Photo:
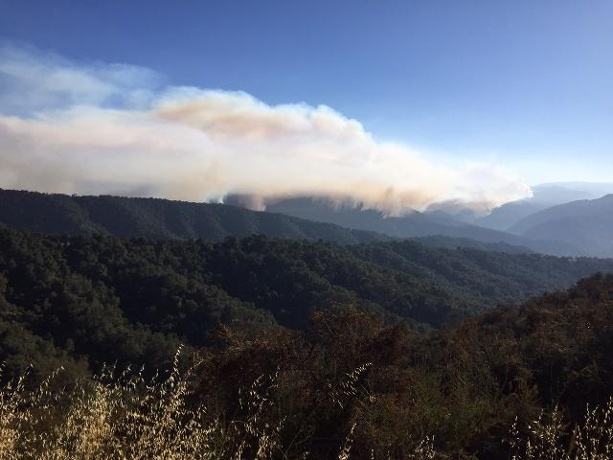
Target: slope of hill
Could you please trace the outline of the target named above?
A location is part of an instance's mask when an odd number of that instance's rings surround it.
[[[457,238],[440,235],[427,236],[411,238],[411,240],[431,247],[445,248],[449,249],[466,248],[471,248],[485,251],[500,252],[514,254],[527,254],[537,252],[524,246],[519,246],[501,242],[484,242],[473,239],[461,238]]]
[[[278,324],[298,328],[305,327],[313,310],[340,303],[402,319],[416,328],[425,329],[442,325],[501,304],[516,304],[533,295],[567,286],[580,277],[599,271],[613,271],[613,260],[585,259],[565,259],[535,254],[506,254],[467,249],[452,250],[431,248],[409,241],[369,243],[354,246],[273,239],[261,236],[242,239],[231,238],[219,243],[202,240],[124,240],[113,237],[48,237],[0,227],[0,361],[7,361],[9,367],[35,361],[47,369],[68,356],[91,365],[106,361],[140,364],[155,368],[169,364],[179,340],[194,347],[210,344],[212,329],[225,322],[255,333]]]
[[[335,207],[327,202],[310,198],[294,198],[280,201],[266,206],[268,212],[281,213],[304,219],[330,223],[353,229],[378,232],[401,238],[412,238],[436,235],[462,239],[470,239],[486,243],[499,243],[527,248],[532,251],[555,255],[581,255],[581,250],[571,243],[556,241],[551,238],[531,239],[508,233],[462,222],[443,212],[416,212],[400,217],[387,217],[380,211],[355,207]]]
[[[194,203],[147,198],[131,198],[108,196],[72,196],[0,189],[0,222],[10,227],[54,235],[91,235],[95,234],[163,239],[182,239],[205,238],[217,241],[229,236],[243,237],[255,234],[262,234],[283,238],[333,241],[343,243],[356,243],[392,239],[385,235],[342,228],[336,225],[312,222],[278,214],[256,212],[237,207],[218,204]]]
[[[516,201],[505,204],[493,210],[489,215],[476,219],[474,223],[481,226],[503,231],[508,231],[521,220],[533,214],[553,206],[579,200],[596,199],[613,192],[613,184],[606,183],[569,182],[567,183],[556,183],[540,184],[532,187],[533,194],[531,198]]]
[[[209,360],[202,372],[201,392],[206,393],[206,388],[247,387],[261,375],[278,375],[271,400],[283,402],[268,413],[267,426],[278,426],[277,420],[299,420],[287,430],[294,436],[308,420],[309,433],[315,433],[306,440],[309,452],[317,452],[317,458],[335,458],[339,443],[331,444],[350,430],[356,434],[351,453],[358,458],[424,458],[494,460],[527,459],[611,458],[613,422],[611,418],[613,386],[613,277],[599,275],[581,281],[571,289],[534,299],[519,308],[498,308],[447,329],[424,334],[413,334],[397,325],[386,324],[375,317],[348,309],[315,315],[308,333],[281,333],[252,342],[230,338],[226,352],[207,352]],[[336,389],[350,381],[355,389],[337,410],[332,406],[337,402],[324,388]],[[426,455],[412,454],[426,434],[432,437],[438,455]],[[231,413],[235,406],[227,393],[204,396],[207,403],[224,401],[222,414]]]
[[[580,248],[584,254],[602,257],[609,257],[613,255],[613,195],[607,195],[601,198],[593,200],[580,200],[552,207],[533,214],[521,220],[509,230],[529,238],[550,238],[570,243]]]
[[[137,452],[148,458],[163,451],[185,453],[187,438],[194,437],[190,452],[211,454],[216,458],[234,458],[245,452],[258,452],[263,437],[287,458],[336,458],[350,441],[352,458],[467,458],[489,460],[528,458],[577,458],[592,448],[590,458],[610,458],[596,454],[596,448],[609,453],[613,383],[613,275],[595,275],[567,291],[550,293],[518,307],[500,307],[441,330],[418,335],[404,324],[359,309],[343,303],[312,312],[303,330],[275,327],[266,311],[228,297],[219,286],[228,284],[236,296],[273,299],[291,289],[297,302],[316,286],[334,290],[315,276],[352,261],[339,246],[253,238],[217,243],[137,240],[124,241],[113,238],[48,238],[0,228],[0,360],[5,361],[0,378],[4,427],[18,426],[21,430],[3,430],[5,450],[18,459],[27,444],[26,456],[49,457],[62,451],[68,459],[127,452],[130,444],[139,442]],[[139,370],[120,372],[127,363],[169,367],[180,337],[201,343],[207,321],[218,317],[227,325],[216,329],[214,346],[198,350],[193,360],[181,355],[170,373],[150,382]],[[429,260],[427,248],[407,242],[354,248],[375,257],[379,266]],[[392,281],[401,275],[396,270],[384,285],[392,291],[373,289],[384,272],[372,266],[355,278],[371,296],[402,296]],[[39,381],[63,364],[67,370],[56,372],[40,387],[27,391],[29,380],[5,384],[7,376],[33,363]],[[95,367],[102,360],[118,365],[91,382],[88,366]],[[246,283],[226,277],[240,272]],[[146,423],[146,435],[133,426]],[[79,430],[95,435],[79,437]],[[216,271],[219,262],[226,271]]]
[[[477,225],[501,231],[506,231],[522,219],[526,217],[549,207],[550,205],[543,203],[536,203],[530,199],[526,199],[507,203],[495,209],[489,214],[483,217],[476,219],[474,223]]]
[[[49,235],[91,235],[95,234],[163,239],[183,239],[204,238],[217,241],[229,236],[243,237],[255,234],[291,239],[321,240],[349,244],[373,241],[387,241],[397,238],[416,238],[427,235],[423,243],[449,247],[466,246],[514,253],[521,252],[539,252],[556,255],[581,255],[580,250],[567,243],[552,241],[533,241],[519,236],[470,225],[456,221],[442,213],[418,213],[400,218],[387,218],[378,211],[354,209],[335,210],[326,205],[308,200],[290,200],[276,207],[279,212],[257,212],[230,205],[185,202],[148,198],[132,198],[108,196],[72,196],[0,189],[0,222],[13,228],[29,230]],[[291,210],[284,209],[290,203]],[[282,214],[286,210],[290,215]]]

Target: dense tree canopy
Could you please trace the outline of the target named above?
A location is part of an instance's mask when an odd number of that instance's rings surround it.
[[[426,436],[434,436],[436,450],[453,458],[507,459],[511,447],[502,441],[516,418],[523,436],[529,436],[528,423],[542,411],[558,406],[570,423],[579,422],[586,403],[602,405],[613,392],[613,363],[610,352],[613,342],[613,275],[596,274],[565,291],[553,292],[591,273],[612,271],[611,260],[546,257],[538,254],[507,254],[468,248],[431,248],[412,241],[378,242],[349,246],[332,243],[284,240],[261,236],[220,241],[125,239],[110,236],[50,237],[0,227],[0,362],[4,362],[1,381],[31,366],[35,383],[63,365],[65,370],[53,381],[62,387],[98,371],[104,362],[120,367],[145,365],[150,371],[171,366],[180,342],[186,345],[182,356],[196,358],[194,403],[203,403],[213,419],[252,420],[254,414],[240,401],[246,389],[269,402],[257,420],[283,429],[276,434],[290,458],[308,450],[316,458],[334,458],[348,433],[353,432],[353,458],[407,457]]]
[[[180,341],[195,348],[212,344],[211,332],[223,323],[255,334],[281,325],[304,330],[313,311],[344,303],[401,320],[416,331],[436,328],[501,304],[514,305],[531,296],[566,286],[580,277],[613,268],[613,261],[594,259],[564,259],[531,254],[507,254],[468,249],[435,249],[413,242],[382,242],[343,247],[332,243],[281,240],[257,235],[246,239],[229,238],[222,242],[131,239],[101,236],[85,237],[47,237],[0,227],[0,328],[3,336],[0,357],[16,369],[32,362],[46,361],[41,356],[53,356],[57,362],[66,359],[80,369],[106,362],[144,364],[153,368],[167,365]]]

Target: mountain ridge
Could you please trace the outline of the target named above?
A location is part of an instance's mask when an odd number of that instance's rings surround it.
[[[411,238],[428,237],[437,235],[461,239],[471,239],[486,243],[501,243],[509,245],[524,247],[531,251],[561,256],[574,255],[582,255],[581,250],[568,241],[560,242],[549,239],[532,239],[514,234],[467,223],[455,219],[443,212],[415,212],[399,217],[387,216],[381,211],[348,206],[334,206],[327,202],[307,197],[281,200],[267,205],[267,212],[281,213],[305,219],[330,223],[353,229],[377,232],[400,238]]]
[[[333,224],[313,222],[279,214],[270,214],[248,210],[229,205],[175,201],[157,198],[120,197],[107,195],[95,196],[81,196],[0,189],[0,222],[10,227],[53,235],[113,235],[121,237],[140,237],[164,239],[184,239],[205,238],[218,241],[230,236],[242,237],[254,234],[266,234],[274,237],[294,239],[323,240],[349,244],[371,241],[391,240],[389,236],[372,232],[347,229]]]
[[[347,244],[410,238],[424,238],[424,242],[447,247],[467,246],[506,252],[537,252],[559,256],[598,255],[574,244],[574,240],[561,238],[559,242],[548,235],[520,235],[502,232],[458,221],[442,212],[416,213],[401,217],[385,216],[382,212],[370,209],[343,207],[336,209],[308,198],[289,200],[270,206],[268,212],[254,211],[228,204],[197,203],[156,198],[122,197],[106,195],[96,196],[76,196],[0,189],[0,222],[12,227],[53,235],[107,235],[181,240],[204,238],[219,241],[229,236],[242,237],[258,234],[281,238],[330,241]]]
[[[613,194],[609,194],[597,199],[591,200],[579,200],[562,204],[548,208],[526,217],[514,225],[510,230],[522,236],[530,238],[538,238],[549,237],[576,245],[587,255],[604,257],[613,255]]]

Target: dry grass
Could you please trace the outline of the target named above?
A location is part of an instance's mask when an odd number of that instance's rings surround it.
[[[587,407],[584,422],[576,425],[571,428],[566,424],[560,411],[556,408],[549,413],[542,412],[539,417],[527,425],[528,437],[520,437],[517,420],[512,429],[512,435],[511,445],[514,451],[513,460],[529,460],[533,459],[548,460],[608,460],[613,459],[613,398],[610,398],[607,403],[602,407],[593,408]]]
[[[166,378],[146,380],[141,372],[118,372],[113,368],[107,368],[91,381],[77,383],[71,388],[51,392],[58,371],[34,390],[28,390],[26,385],[27,375],[0,387],[0,460],[35,459],[47,460],[90,459],[226,459],[230,460],[288,458],[288,446],[282,445],[280,434],[284,426],[285,419],[271,420],[270,413],[275,411],[272,395],[276,387],[276,376],[260,376],[250,387],[238,392],[239,405],[244,416],[239,420],[224,420],[210,416],[205,407],[196,405],[191,372],[178,372],[178,354],[173,369]],[[347,375],[340,388],[334,388],[330,395],[340,400],[355,393],[354,383],[357,377],[365,369],[360,368]],[[338,459],[350,459],[354,430],[350,430],[338,451]],[[301,458],[311,458],[308,451],[303,451]]]
[[[35,390],[29,392],[24,385],[25,378],[10,382],[0,389],[0,459],[150,459],[223,458],[225,433],[217,421],[207,420],[204,407],[191,408],[189,379],[179,376],[175,359],[175,367],[168,377],[159,384],[156,379],[148,381],[143,378],[142,371],[135,374],[127,372],[117,375],[113,368],[108,368],[92,381],[76,384],[72,388],[55,392],[50,391],[53,375]]]
[[[112,368],[106,368],[96,379],[51,392],[57,372],[34,390],[28,390],[25,384],[27,376],[9,382],[0,389],[0,460],[35,459],[49,460],[78,459],[226,459],[231,460],[264,459],[315,458],[305,450],[298,456],[283,443],[283,432],[286,420],[282,416],[270,418],[276,409],[273,394],[277,387],[277,375],[261,376],[249,387],[238,393],[239,405],[244,416],[237,420],[227,420],[210,415],[205,408],[195,403],[192,373],[178,371],[178,354],[174,368],[165,379],[146,380],[139,371],[118,373]],[[521,430],[516,422],[511,431],[512,460],[604,460],[613,458],[613,398],[604,407],[587,410],[584,424],[567,427],[559,410],[544,413]],[[330,394],[341,407],[343,398],[355,396],[358,376],[367,369],[367,364],[347,374],[340,384],[330,390]],[[350,427],[334,456],[340,460],[350,460],[355,439],[354,430],[361,422],[357,418]],[[438,458],[432,438],[425,438],[405,459],[430,460]],[[389,452],[383,458],[397,458]],[[375,445],[370,458],[375,460]],[[527,432],[529,436],[520,436],[520,432]]]

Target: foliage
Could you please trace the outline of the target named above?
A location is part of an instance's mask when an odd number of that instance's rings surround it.
[[[401,324],[385,321],[376,315],[341,306],[315,313],[307,331],[272,332],[248,341],[226,329],[219,330],[220,339],[226,345],[219,350],[204,350],[201,371],[203,394],[206,405],[219,414],[236,414],[237,408],[232,402],[232,389],[243,387],[259,375],[275,375],[276,385],[270,399],[275,402],[275,417],[282,417],[291,433],[298,434],[301,448],[316,453],[319,458],[333,458],[333,450],[326,450],[326,441],[337,445],[349,430],[354,434],[350,454],[356,458],[408,458],[426,437],[434,440],[432,446],[444,458],[509,459],[514,454],[522,458],[540,458],[525,450],[526,442],[533,434],[540,414],[557,414],[555,420],[540,417],[543,427],[553,420],[564,429],[550,442],[566,452],[571,438],[566,428],[575,426],[574,444],[587,446],[599,440],[610,449],[608,398],[613,392],[612,365],[610,355],[613,320],[613,276],[598,275],[583,281],[569,291],[540,297],[519,308],[501,308],[463,322],[458,326],[425,334],[414,333]],[[338,405],[332,404],[335,388],[353,388]],[[513,435],[524,442],[514,447],[506,442],[515,423]],[[606,412],[591,412],[584,418],[586,405]],[[205,388],[225,388],[212,394],[204,392]],[[359,369],[358,379],[351,379]]]
[[[280,240],[256,235],[245,239],[230,238],[218,243],[205,241],[127,240],[111,237],[46,237],[0,227],[0,358],[14,375],[33,363],[41,376],[62,365],[76,377],[107,362],[144,364],[151,369],[167,367],[179,342],[194,348],[213,345],[211,333],[220,323],[256,336],[261,332],[281,325],[304,330],[312,312],[341,302],[404,321],[415,330],[429,330],[502,304],[514,304],[542,291],[566,286],[582,275],[613,268],[613,261],[594,259],[566,259],[525,254],[505,254],[466,249],[434,249],[412,242],[375,243],[346,247],[330,243]]]
[[[6,458],[139,458],[306,458],[443,458],[496,460],[541,458],[606,459],[611,448],[610,396],[613,392],[613,369],[610,352],[613,323],[613,275],[597,275],[582,281],[567,291],[544,295],[516,308],[498,308],[454,326],[423,334],[410,330],[405,323],[339,303],[313,312],[305,329],[264,328],[254,333],[247,328],[219,325],[210,336],[211,347],[183,353],[194,363],[186,374],[180,370],[188,364],[171,356],[174,369],[166,379],[130,371],[121,376],[105,367],[93,378],[59,374],[36,387],[37,376],[16,380],[7,377],[0,393],[0,435]]]
[[[611,399],[592,405],[589,385],[572,400],[584,408],[577,414],[563,397],[553,401],[548,391],[553,382],[544,380],[533,360],[532,340],[541,340],[541,328],[556,315],[552,314],[541,325],[516,335],[504,309],[463,323],[461,327],[420,335],[400,324],[386,321],[374,314],[339,305],[327,311],[316,311],[307,330],[270,329],[253,338],[223,326],[216,331],[217,348],[204,348],[191,358],[188,370],[175,355],[171,372],[163,378],[146,379],[141,372],[116,373],[115,368],[104,368],[98,376],[50,391],[60,371],[37,387],[27,387],[26,379],[10,380],[0,390],[0,458],[199,458],[292,459],[296,458],[383,459],[391,458],[438,459],[546,459],[599,460],[611,457]],[[570,291],[567,296],[577,299],[608,287],[613,292],[613,278],[597,277]],[[558,305],[560,315],[568,314],[567,308],[576,309],[579,322],[590,317],[592,309],[613,309],[611,304]],[[589,348],[612,325],[611,319],[591,329],[593,337],[584,337],[575,353]],[[526,305],[515,318],[523,319],[534,305]],[[611,369],[602,368],[596,377],[603,381]],[[552,375],[552,379],[574,375],[570,368],[560,375]]]
[[[305,450],[303,439],[289,437],[285,419],[277,414],[276,402],[270,398],[277,387],[276,375],[260,377],[237,393],[240,412],[229,418],[211,414],[207,407],[198,402],[193,368],[181,372],[176,357],[173,368],[164,380],[147,380],[139,373],[124,372],[118,375],[114,368],[106,368],[92,380],[81,382],[54,392],[49,391],[50,384],[62,371],[56,372],[34,389],[28,390],[24,384],[25,376],[9,382],[0,389],[0,460],[35,459],[167,459],[267,459],[322,458]],[[327,450],[333,453],[329,458],[352,459],[353,428],[349,430],[336,445],[327,444]],[[333,402],[355,396],[351,386],[359,375],[357,370],[340,391],[321,388],[322,394],[328,394]],[[434,452],[427,440],[417,445],[414,458],[423,458],[421,452]]]
[[[527,425],[527,434],[524,438],[519,433],[516,421],[512,428],[510,443],[513,449],[513,455],[512,460],[526,459],[561,460],[606,460],[613,457],[613,398],[610,398],[605,405],[594,408],[586,407],[584,420],[580,424],[576,424],[569,430],[561,412],[556,406],[549,413],[541,412],[538,417]]]
[[[159,239],[187,239],[204,238],[218,241],[228,237],[246,237],[257,233],[279,238],[335,241],[348,244],[392,239],[385,235],[367,231],[350,230],[336,225],[300,219],[280,214],[257,212],[238,207],[218,204],[195,203],[149,198],[132,198],[113,196],[72,196],[0,189],[0,223],[14,228],[55,235],[91,236],[96,234],[123,237],[141,237]]]
[[[547,293],[522,304],[494,308],[497,303],[516,304],[530,296],[570,284],[581,275],[612,269],[611,260],[555,258],[532,254],[503,254],[468,248],[432,249],[411,241],[381,242],[349,246],[321,242],[289,241],[260,236],[218,242],[123,239],[108,236],[48,237],[0,227],[0,361],[5,363],[0,380],[0,442],[10,458],[169,458],[357,458],[438,458],[479,459],[537,458],[546,450],[595,459],[608,444],[609,402],[613,386],[613,275],[595,274],[565,291]],[[186,344],[183,356],[197,358],[187,375],[178,371],[187,364],[173,356],[181,341]],[[145,365],[145,371],[130,371],[119,377],[103,365],[115,361],[117,368]],[[595,451],[578,450],[596,439],[604,440]],[[531,437],[543,434],[551,440],[539,447]],[[174,368],[168,379],[156,374],[156,369]],[[515,444],[504,443],[513,425]],[[62,365],[64,369],[45,382],[44,378]],[[585,405],[591,408],[584,423]]]

